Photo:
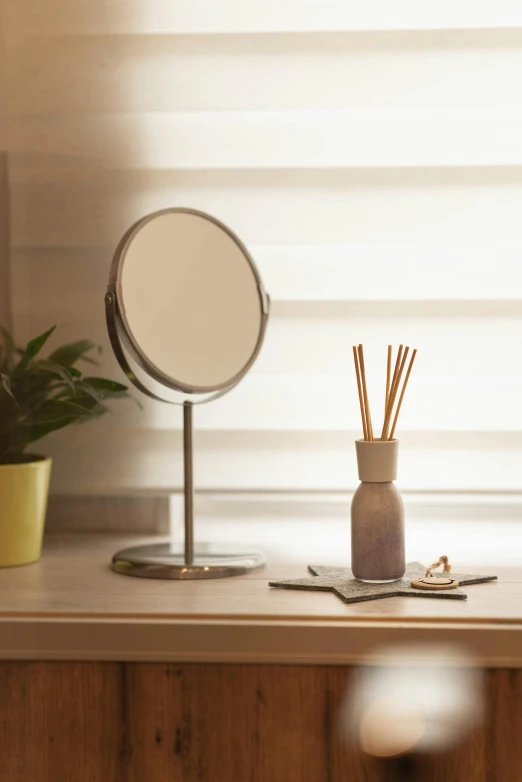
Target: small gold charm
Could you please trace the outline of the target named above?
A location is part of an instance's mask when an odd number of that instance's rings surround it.
[[[436,576],[432,575],[432,570],[442,565],[443,567],[443,573],[449,573],[452,569],[447,556],[442,555],[437,562],[428,567],[424,576],[411,582],[411,587],[427,590],[441,590],[458,588],[459,584],[458,580],[443,576]]]

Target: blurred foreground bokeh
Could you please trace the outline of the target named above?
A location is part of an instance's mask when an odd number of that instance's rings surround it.
[[[382,758],[391,758],[418,752],[440,752],[448,750],[462,742],[482,722],[484,711],[484,688],[483,673],[472,656],[465,648],[451,645],[410,645],[382,646],[371,655],[371,663],[362,668],[361,675],[346,695],[341,717],[341,729],[343,737],[367,754]]]

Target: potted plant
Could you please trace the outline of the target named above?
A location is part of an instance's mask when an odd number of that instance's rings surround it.
[[[54,327],[30,341],[24,349],[16,348],[12,337],[5,329],[1,329],[0,350],[0,567],[25,564],[39,560],[44,526],[51,466],[50,459],[25,449],[48,434],[72,423],[89,420],[106,412],[104,401],[109,398],[126,396],[127,387],[117,382],[99,377],[85,377],[76,365],[81,361],[96,365],[91,355],[96,346],[87,339],[65,345],[56,349],[45,360],[40,357],[41,350],[55,329]]]

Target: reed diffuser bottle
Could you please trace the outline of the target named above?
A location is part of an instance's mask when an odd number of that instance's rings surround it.
[[[398,440],[384,441],[377,440],[373,441],[357,440],[356,445],[358,469],[360,484],[353,497],[351,507],[351,526],[352,570],[354,577],[364,581],[381,583],[399,580],[405,573],[404,509],[401,496],[393,481],[396,480],[399,444]]]
[[[360,484],[353,496],[351,507],[351,535],[352,571],[355,578],[372,583],[383,583],[399,580],[405,573],[404,507],[400,493],[394,483],[397,473],[399,442],[393,438],[406,387],[416,354],[413,352],[400,396],[398,392],[409,349],[400,345],[392,379],[391,374],[392,347],[388,347],[384,422],[381,437],[376,439],[373,433],[366,381],[363,347],[353,348],[363,428],[364,439],[356,441],[356,452]],[[394,418],[393,413],[396,400],[399,396]]]

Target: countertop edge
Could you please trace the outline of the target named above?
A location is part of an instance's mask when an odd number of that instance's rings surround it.
[[[410,644],[423,643],[425,651],[431,645],[440,647],[442,629],[444,643],[463,645],[471,651],[477,664],[485,667],[508,668],[522,668],[522,625],[475,623],[459,625],[441,622],[384,622],[366,623],[294,622],[290,625],[257,621],[243,622],[221,620],[203,624],[188,620],[148,620],[48,619],[1,619],[0,624],[0,660],[162,662],[288,664],[297,665],[346,665],[371,664],[377,648],[382,661],[383,646],[393,643]],[[384,655],[390,664],[396,662],[391,651]]]

